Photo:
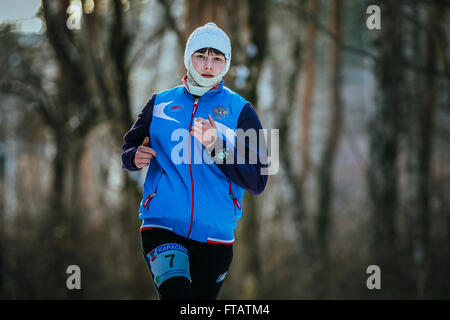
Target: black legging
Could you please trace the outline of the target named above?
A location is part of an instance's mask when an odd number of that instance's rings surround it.
[[[154,282],[154,274],[151,269],[150,264],[146,256],[150,252],[161,245],[169,243],[176,243],[182,246],[187,250],[189,259],[189,271],[192,282],[185,277],[175,276],[168,279],[161,283],[159,287],[155,286],[160,299],[163,300],[190,300],[195,299],[210,300],[217,299],[223,280],[225,274],[228,270],[231,264],[233,256],[233,246],[220,244],[208,243],[204,243],[185,238],[167,230],[155,228],[156,229],[146,229],[141,231],[142,247],[147,266]]]

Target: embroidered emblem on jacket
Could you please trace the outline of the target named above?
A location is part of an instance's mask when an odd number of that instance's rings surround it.
[[[228,111],[225,106],[218,106],[214,108],[214,111],[216,118],[220,119],[225,117],[227,115]]]

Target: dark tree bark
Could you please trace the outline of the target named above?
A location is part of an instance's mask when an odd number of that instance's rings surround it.
[[[397,209],[397,182],[398,178],[397,167],[397,162],[400,116],[399,112],[402,103],[403,71],[401,62],[403,54],[401,14],[401,4],[396,1],[386,0],[381,3],[381,11],[383,15],[383,22],[382,29],[378,31],[375,47],[378,52],[378,58],[375,64],[375,72],[377,83],[377,97],[375,103],[375,109],[369,126],[370,142],[370,161],[368,169],[368,190],[372,208],[372,219],[373,237],[371,246],[374,264],[378,264],[383,272],[385,283],[395,283],[395,276],[397,237],[396,217]]]
[[[302,69],[304,73],[303,83],[301,83],[302,88],[300,89],[301,99],[301,122],[300,126],[301,130],[300,139],[300,148],[299,152],[301,160],[300,185],[304,185],[310,169],[310,140],[311,116],[313,109],[313,102],[315,87],[315,81],[316,45],[317,31],[316,26],[311,23],[306,24],[305,36],[304,59]],[[320,2],[317,0],[310,0],[308,3],[310,7],[310,13],[316,20],[320,9]]]
[[[57,275],[43,285],[37,296],[52,298],[74,295],[63,287],[66,279],[65,268],[76,260],[81,264],[89,258],[83,254],[84,228],[84,210],[81,190],[82,186],[80,179],[80,162],[85,149],[86,138],[99,123],[108,122],[114,143],[119,151],[123,136],[133,122],[130,95],[129,76],[132,66],[129,57],[132,43],[138,30],[131,30],[129,26],[130,13],[125,13],[123,2],[119,0],[111,2],[112,18],[108,19],[95,11],[92,15],[84,15],[81,30],[70,31],[65,24],[68,18],[66,10],[71,1],[43,1],[41,14],[46,23],[45,37],[54,56],[53,64],[56,68],[56,92],[46,92],[39,75],[30,68],[32,61],[24,60],[22,75],[14,81],[1,82],[1,90],[16,95],[26,100],[35,102],[36,110],[41,117],[53,140],[55,148],[55,156],[52,162],[52,181],[49,193],[49,208],[40,220],[38,242],[42,241],[42,250],[48,254],[49,265],[45,271],[51,270]],[[126,236],[122,237],[123,246],[130,250],[123,250],[123,255],[136,253],[140,254],[138,238],[131,235],[138,233],[136,210],[139,200],[138,185],[123,171],[125,183],[123,208],[119,209],[120,230]],[[130,272],[128,282],[137,288],[141,283],[141,278],[137,272]],[[129,263],[130,269],[141,270],[141,262],[134,259]],[[129,288],[128,295],[132,296],[133,289]]]
[[[330,293],[330,281],[329,277],[330,273],[329,248],[332,208],[331,208],[333,197],[333,168],[339,145],[342,125],[342,108],[343,106],[341,94],[342,75],[341,70],[341,50],[336,42],[332,42],[330,50],[330,90],[331,88],[330,107],[329,130],[319,167],[318,178],[318,201],[317,206],[318,212],[316,218],[316,232],[318,243],[321,267],[319,273],[323,283],[320,287],[319,297],[324,298]],[[339,0],[332,1],[331,18],[331,24],[330,29],[334,31],[337,41],[341,41],[342,35],[342,13],[343,1]]]
[[[433,277],[430,273],[433,269],[433,248],[431,244],[431,210],[430,205],[433,185],[432,168],[433,143],[435,115],[438,101],[439,80],[436,75],[439,58],[439,36],[444,10],[437,2],[426,7],[426,24],[428,28],[424,34],[424,64],[428,72],[418,76],[422,85],[418,90],[422,90],[421,99],[417,101],[416,123],[415,127],[417,131],[412,157],[415,157],[414,188],[414,200],[411,208],[413,212],[413,254],[416,258],[417,272],[417,298],[422,299],[430,295],[426,288],[430,289],[430,281]]]

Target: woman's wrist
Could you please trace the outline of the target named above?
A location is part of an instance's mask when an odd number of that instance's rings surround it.
[[[217,137],[215,142],[214,143],[214,144],[209,147],[205,148],[206,151],[210,158],[214,160],[214,162],[219,163],[223,163],[227,157],[230,151],[229,150],[226,146],[223,139]]]

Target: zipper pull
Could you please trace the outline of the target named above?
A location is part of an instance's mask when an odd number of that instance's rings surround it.
[[[148,206],[150,201],[156,194],[156,192],[154,192],[154,193],[148,196],[145,201],[143,205],[143,208],[147,208],[147,210],[149,210],[149,206]]]
[[[237,206],[240,211],[241,207],[236,197],[234,197],[234,195],[230,193],[230,196],[233,201]]]
[[[229,183],[229,192],[230,196],[233,201],[236,206],[237,204],[238,209],[241,210],[241,207],[237,199],[233,194],[232,190],[231,181]]]
[[[195,113],[198,106],[198,102],[199,98],[195,98],[194,103],[194,107],[192,113],[192,117],[193,117]]]

